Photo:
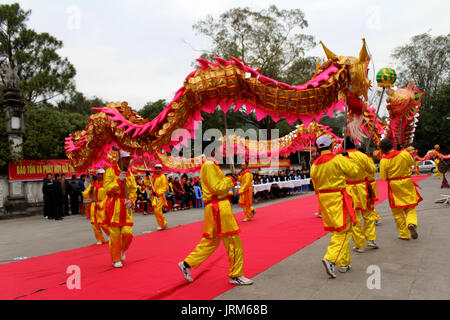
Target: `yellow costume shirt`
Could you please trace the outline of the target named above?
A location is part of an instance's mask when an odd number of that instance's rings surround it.
[[[232,178],[226,177],[218,165],[214,162],[208,159],[201,167],[200,177],[203,195],[203,200],[205,204],[205,213],[203,233],[203,237],[210,239],[216,236],[222,237],[232,235],[239,233],[239,227],[233,214],[228,197],[228,191],[234,187],[236,183]]]
[[[366,211],[368,208],[368,204],[369,200],[366,179],[368,175],[372,175],[376,172],[376,168],[373,161],[369,161],[369,158],[363,153],[357,150],[347,150],[350,159],[354,160],[358,167],[358,173],[356,177],[351,179],[347,179],[347,191],[351,194],[354,204],[354,209]]]
[[[398,151],[391,150],[380,160],[380,176],[383,180],[388,181],[388,197],[391,208],[404,208],[415,207],[419,202],[423,200],[416,188],[416,185],[411,178],[412,171],[411,170],[411,166],[415,163],[412,157],[406,150]]]
[[[92,224],[104,224],[106,219],[105,210],[105,206],[107,198],[106,191],[103,186],[103,182],[96,182],[96,181],[91,184],[88,187],[82,194],[83,198],[89,198],[92,200],[87,211],[88,211],[89,216]],[[92,189],[94,188],[95,196],[90,194]]]
[[[240,196],[239,201],[239,205],[242,206],[251,206],[252,204],[253,190],[253,174],[248,170],[244,170],[239,177],[239,181],[241,184],[240,188],[238,192],[239,196]]]
[[[117,227],[122,226],[133,226],[133,218],[132,209],[127,209],[125,206],[126,197],[134,203],[136,202],[137,196],[137,185],[134,177],[128,169],[125,180],[123,183],[119,178],[121,171],[118,166],[108,168],[105,173],[103,182],[105,190],[108,196],[108,199],[106,203],[106,222],[109,226],[113,226]],[[124,182],[126,186],[127,195],[125,195],[125,191]]]
[[[314,163],[311,168],[311,176],[319,201],[319,211],[322,215],[322,218],[325,230],[330,231],[342,231],[346,226],[347,216],[353,214],[352,220],[355,222],[351,199],[346,191],[346,182],[347,178],[356,179],[359,172],[356,164],[353,160],[348,159],[341,155],[335,155],[328,151],[322,151],[322,154]]]

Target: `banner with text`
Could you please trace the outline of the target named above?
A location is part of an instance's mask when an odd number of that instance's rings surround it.
[[[48,173],[53,175],[58,173],[61,174],[65,174],[67,178],[73,177],[71,176],[75,174],[78,178],[82,174],[87,172],[76,172],[74,168],[70,165],[69,160],[21,160],[17,162],[10,162],[8,170],[9,174],[9,181],[36,181],[43,180]]]

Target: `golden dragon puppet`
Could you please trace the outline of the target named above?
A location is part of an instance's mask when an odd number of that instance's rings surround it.
[[[78,170],[109,165],[108,157],[113,147],[124,149],[139,157],[152,158],[159,162],[164,162],[169,169],[173,162],[163,151],[170,153],[172,148],[181,142],[171,137],[177,129],[186,128],[193,136],[198,122],[202,120],[201,111],[213,113],[219,105],[225,113],[233,106],[235,112],[242,108],[248,113],[254,111],[258,120],[270,115],[274,122],[284,118],[291,124],[300,119],[303,123],[302,131],[319,121],[325,113],[332,117],[335,110],[343,111],[348,106],[349,127],[358,128],[365,133],[369,132],[375,119],[374,110],[365,104],[370,83],[368,76],[368,66],[370,59],[363,38],[363,46],[358,57],[337,56],[323,45],[327,59],[318,65],[311,80],[301,85],[291,85],[268,78],[233,57],[228,61],[221,58],[214,58],[215,62],[198,59],[199,67],[185,78],[184,83],[168,106],[154,119],[144,119],[125,102],[119,103],[109,103],[100,108],[92,108],[98,112],[90,116],[86,129],[75,133],[66,138],[65,147],[67,156],[74,168]],[[297,134],[296,138],[284,143],[280,143],[282,153],[295,150],[295,146],[290,144],[298,143],[302,138]],[[377,121],[373,138],[374,143],[378,144],[385,125],[381,121]],[[305,140],[312,140],[324,131],[331,133],[328,128],[316,128],[315,133],[306,132],[309,136]],[[193,165],[186,164],[185,170],[193,169]],[[354,129],[351,134],[357,134]]]

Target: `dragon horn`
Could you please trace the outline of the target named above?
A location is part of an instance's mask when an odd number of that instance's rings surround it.
[[[338,58],[337,57],[337,56],[326,47],[322,42],[321,40],[320,43],[322,46],[328,59]]]
[[[369,57],[369,55],[367,51],[365,38],[362,38],[363,44],[362,48],[360,52],[359,59],[360,62],[365,62]]]
[[[320,65],[321,65],[320,62],[320,58],[317,63],[316,70],[315,71],[316,75],[319,71]]]

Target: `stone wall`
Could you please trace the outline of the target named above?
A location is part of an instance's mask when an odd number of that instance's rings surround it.
[[[0,177],[0,218],[11,218],[16,216],[20,216],[37,214],[41,214],[43,210],[43,199],[42,188],[43,182],[39,181],[27,182],[23,183],[23,188],[26,206],[27,208],[20,212],[6,212],[5,205],[8,200],[10,184],[8,182],[8,178],[5,174]]]

